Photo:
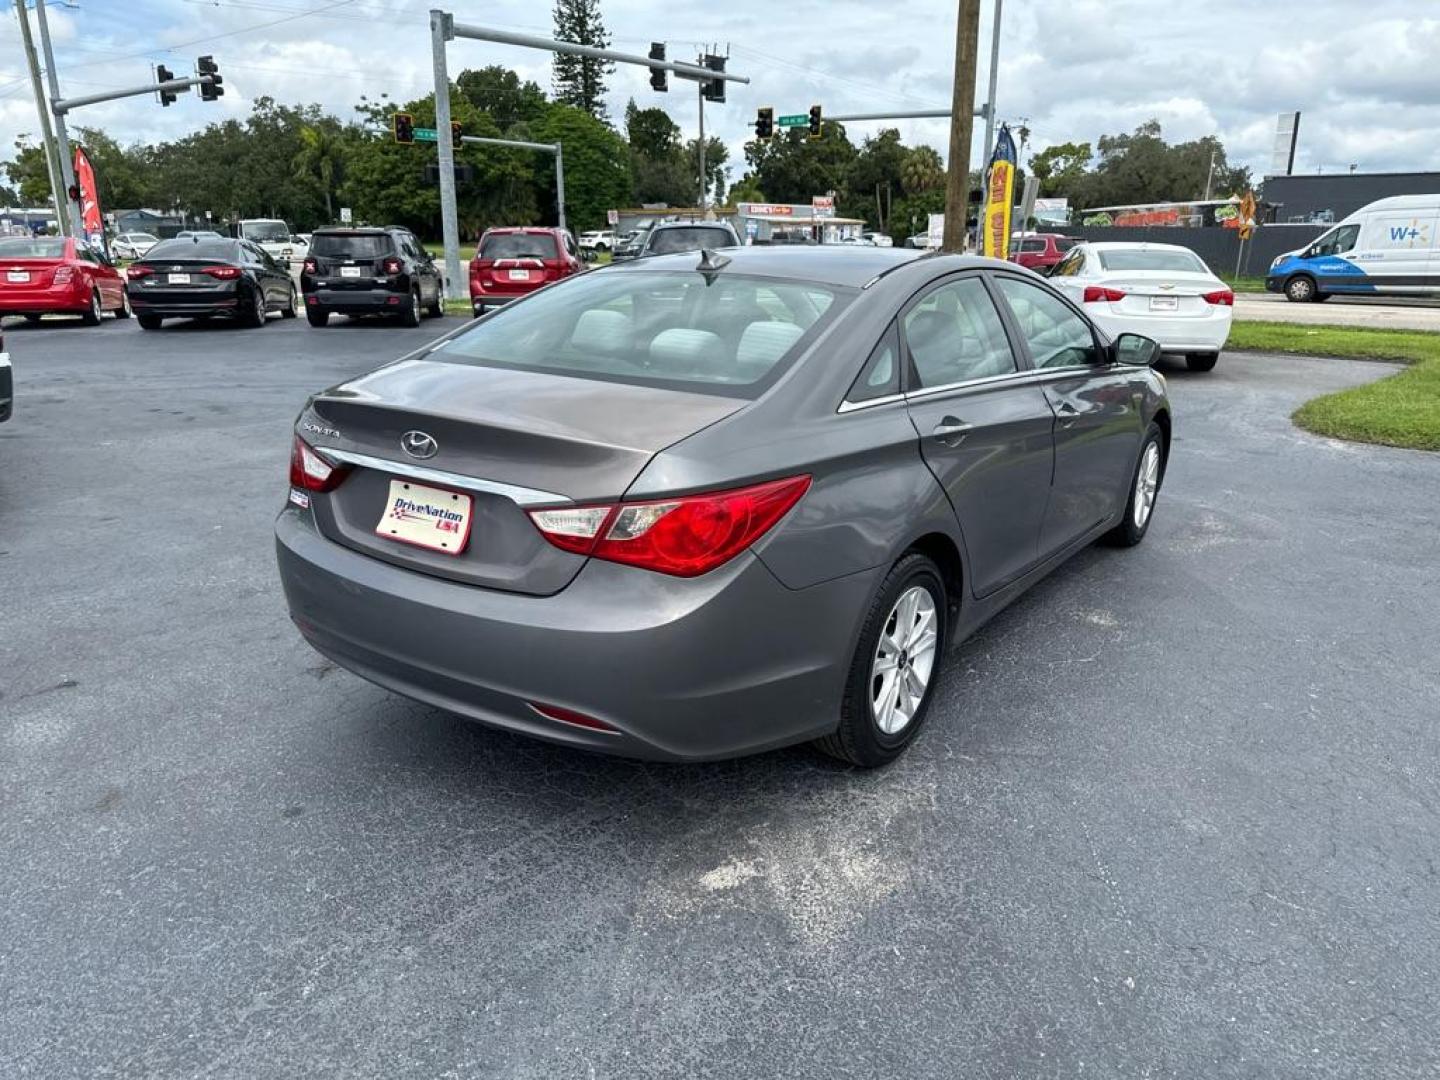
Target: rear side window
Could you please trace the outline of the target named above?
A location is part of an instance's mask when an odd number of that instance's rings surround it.
[[[312,236],[311,255],[360,259],[374,259],[393,253],[392,240],[388,234],[348,233],[317,233]]]
[[[775,379],[826,321],[842,308],[854,291],[721,274],[708,282],[700,273],[649,273],[600,271],[575,277],[507,307],[476,323],[473,328],[437,346],[427,359],[745,397],[755,397]]]
[[[483,238],[479,254],[481,258],[494,260],[524,258],[550,260],[559,258],[553,235],[546,233],[491,233]]]
[[[892,323],[869,357],[846,395],[845,401],[857,404],[898,393],[900,385],[899,374],[900,366],[899,361],[900,353],[897,327]]]
[[[919,388],[931,388],[1015,372],[1016,366],[999,314],[982,282],[976,277],[952,281],[935,288],[910,309],[903,317],[905,339]]]
[[[648,249],[650,254],[663,254],[733,246],[734,241],[727,230],[707,227],[664,229],[655,234]]]
[[[1046,251],[1046,242],[1042,239],[1028,239],[1021,242],[1020,249],[1021,253],[1040,253]]]
[[[65,242],[63,238],[14,238],[0,240],[0,258],[60,258],[64,256]]]
[[[1207,272],[1207,268],[1200,258],[1189,251],[1145,250],[1102,250],[1097,253],[1102,268],[1107,271],[1156,271],[1179,272]]]

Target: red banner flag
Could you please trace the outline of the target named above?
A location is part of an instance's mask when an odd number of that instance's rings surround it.
[[[81,147],[77,145],[74,151],[74,167],[77,184],[80,190],[80,201],[82,208],[82,220],[85,236],[98,244],[103,238],[103,223],[94,170],[87,156]]]

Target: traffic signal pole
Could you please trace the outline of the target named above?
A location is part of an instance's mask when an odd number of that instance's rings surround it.
[[[551,144],[496,138],[469,136],[461,136],[461,143],[467,145],[484,145],[523,149],[553,154],[555,158],[558,227],[562,229],[567,229],[565,210],[563,160],[563,149],[560,143]]]
[[[446,49],[446,43],[454,34],[453,19],[449,14],[432,8],[430,18],[435,91],[436,135],[438,154],[446,296],[451,299],[463,299],[467,287],[462,274],[459,257],[458,215],[454,169],[454,153]]]
[[[43,147],[56,213],[56,223],[62,235],[70,235],[68,198],[62,180],[49,109],[47,108],[27,10],[24,0],[18,0],[15,6],[21,29],[22,41],[30,74],[40,122]]]
[[[63,113],[56,112],[54,118],[54,132],[61,182],[62,186],[57,199],[65,201],[69,220],[69,235],[79,238],[84,235],[83,208],[79,201],[70,197],[71,191],[76,190],[73,155],[69,142]],[[36,0],[35,5],[40,40],[44,57],[51,103],[60,100],[58,80],[46,13],[45,0]]]

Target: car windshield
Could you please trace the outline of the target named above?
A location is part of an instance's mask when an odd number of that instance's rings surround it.
[[[557,255],[554,237],[547,233],[518,233],[490,233],[483,238],[480,254],[481,258],[494,260],[527,258],[534,259],[556,259]]]
[[[342,257],[358,259],[375,259],[393,251],[389,234],[367,233],[315,233],[309,248],[312,255],[323,257]]]
[[[272,242],[288,242],[291,235],[289,228],[282,220],[271,222],[247,222],[242,227],[243,236],[252,241],[261,243]]]
[[[694,227],[668,228],[659,230],[652,236],[648,249],[649,254],[664,254],[699,250],[703,248],[714,248],[734,246],[735,241],[726,229],[698,226]]]
[[[229,262],[236,261],[236,242],[220,237],[178,238],[157,243],[146,254],[146,261],[163,261],[167,259],[206,260]]]
[[[1111,271],[1209,272],[1199,257],[1188,251],[1160,250],[1116,249],[1099,251],[1098,256],[1103,270]]]
[[[65,242],[64,238],[13,238],[0,240],[0,258],[61,258],[64,254]]]
[[[437,346],[427,359],[753,398],[772,382],[819,327],[848,302],[851,292],[813,283],[697,273],[636,273],[601,271],[577,277],[498,311],[469,330]]]

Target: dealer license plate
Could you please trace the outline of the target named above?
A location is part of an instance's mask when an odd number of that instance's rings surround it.
[[[342,266],[340,269],[340,276],[344,278],[358,278],[362,276],[362,268],[357,266]]]
[[[191,283],[191,275],[187,273],[169,273],[167,279],[169,284],[178,284],[187,285]]]
[[[508,271],[509,279],[513,281],[529,281],[529,271],[524,269],[512,269]]]
[[[28,283],[30,279],[29,272],[12,270],[7,273],[7,281],[13,283]]]
[[[1173,311],[1178,309],[1178,298],[1173,296],[1151,296],[1149,305],[1150,311]]]
[[[451,555],[461,554],[468,540],[472,516],[472,500],[470,496],[409,481],[391,480],[386,508],[375,530],[379,536]]]

